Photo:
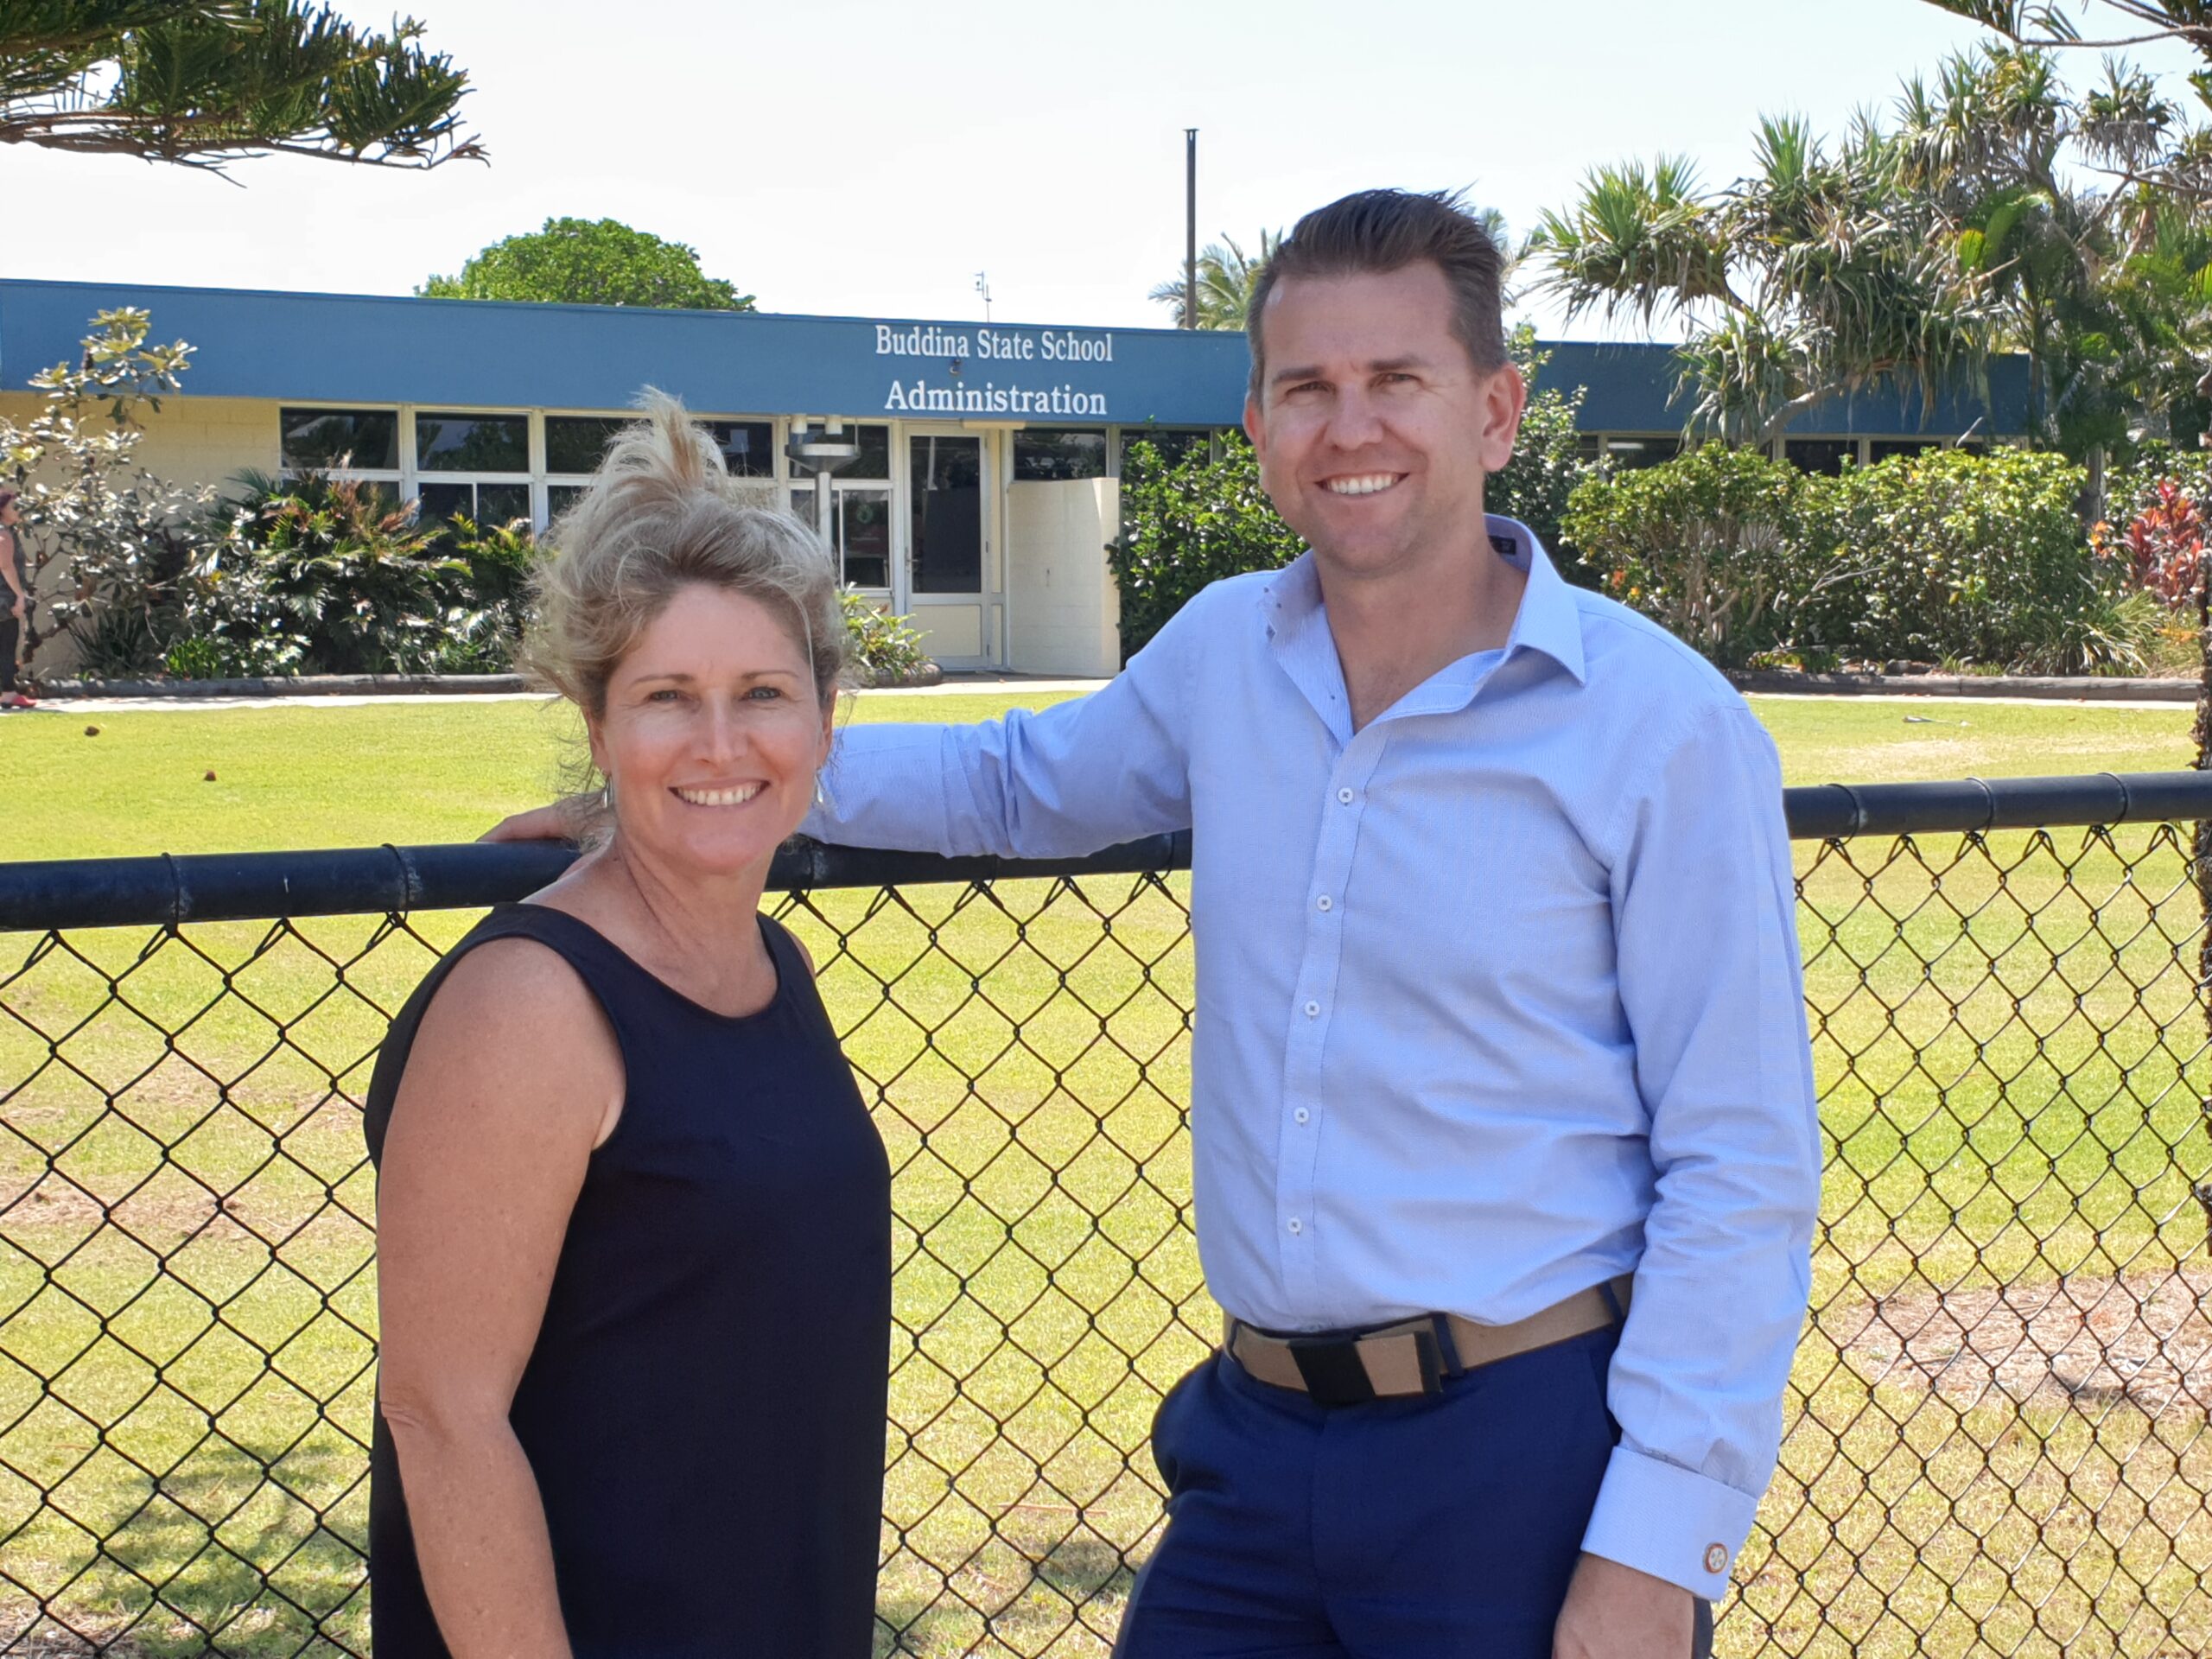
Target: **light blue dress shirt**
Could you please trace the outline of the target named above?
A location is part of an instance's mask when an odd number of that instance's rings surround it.
[[[1140,836],[1191,827],[1197,991],[1191,1113],[1198,1243],[1209,1289],[1229,1313],[1276,1332],[1365,1325],[1434,1311],[1510,1323],[1620,1273],[1636,1273],[1632,1309],[1611,1370],[1608,1403],[1623,1428],[1586,1535],[1586,1549],[1715,1598],[1777,1457],[1782,1396],[1806,1308],[1821,1160],[1777,753],[1736,692],[1695,653],[1635,613],[1564,582],[1524,526],[1492,518],[1492,543],[1529,575],[1507,645],[1454,661],[1357,733],[1310,552],[1284,569],[1217,582],[1188,603],[1114,681],[1083,700],[973,726],[858,725],[842,731],[810,833],[848,844],[1028,857],[1071,855]]]

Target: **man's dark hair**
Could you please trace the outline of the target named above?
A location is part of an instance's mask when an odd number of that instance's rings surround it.
[[[1274,287],[1282,279],[1389,273],[1425,259],[1440,267],[1453,296],[1452,329],[1479,372],[1489,373],[1508,362],[1502,319],[1500,249],[1484,225],[1466,210],[1458,192],[1419,193],[1384,188],[1355,193],[1304,215],[1267,262],[1255,286],[1245,320],[1252,363],[1249,392],[1259,398],[1264,385],[1263,310]]]

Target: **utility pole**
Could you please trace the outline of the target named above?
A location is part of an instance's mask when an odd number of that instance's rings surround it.
[[[1197,210],[1196,202],[1198,129],[1186,129],[1186,243],[1185,300],[1183,309],[1183,327],[1188,330],[1198,327],[1197,273]]]

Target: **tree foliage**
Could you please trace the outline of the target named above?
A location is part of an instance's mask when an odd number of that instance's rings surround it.
[[[1787,659],[1810,667],[1910,661],[2056,674],[2139,667],[2157,623],[2085,533],[2075,509],[2086,474],[2063,456],[2005,448],[1984,456],[1954,449],[1894,459],[1832,477],[1810,475],[1753,451],[1713,443],[1659,467],[1587,480],[1574,491],[1565,526],[1605,591],[1656,620],[1725,667]]]
[[[106,641],[134,639],[156,652],[170,631],[204,537],[201,525],[215,493],[211,489],[167,485],[137,463],[137,449],[143,435],[141,411],[159,409],[161,395],[177,390],[192,352],[183,341],[149,346],[150,318],[144,310],[123,308],[95,315],[78,363],[54,365],[31,378],[44,405],[27,424],[0,417],[0,459],[22,496],[24,546],[35,593],[48,596],[26,623],[25,653],[35,664],[41,647],[63,632],[96,651]]]
[[[1945,225],[1931,203],[1905,186],[1904,149],[1894,136],[1863,120],[1837,145],[1819,139],[1800,117],[1762,119],[1753,173],[1719,192],[1706,192],[1688,161],[1673,156],[1605,166],[1590,174],[1573,206],[1543,214],[1532,246],[1548,268],[1543,285],[1562,296],[1571,315],[1598,308],[1608,315],[1680,316],[1687,326],[1683,382],[1695,394],[1692,421],[1736,442],[1770,443],[1796,416],[1827,397],[1885,385],[1926,395],[1978,367],[1988,347],[1988,315],[1978,285],[1959,268]]]
[[[217,169],[235,160],[278,152],[371,164],[430,167],[455,159],[485,159],[482,147],[461,128],[456,110],[468,79],[447,55],[424,50],[423,24],[404,18],[385,34],[360,29],[327,8],[286,0],[11,0],[0,9],[0,141],[76,152],[120,154]]]
[[[1260,275],[1282,239],[1281,232],[1261,230],[1255,255],[1249,254],[1239,242],[1224,233],[1219,241],[1208,244],[1198,257],[1197,264],[1198,328],[1228,332],[1244,328],[1250,301]],[[1184,275],[1180,273],[1153,287],[1147,299],[1169,307],[1174,327],[1185,327],[1186,288]]]
[[[1886,119],[1863,114],[1840,143],[1822,142],[1796,118],[1762,121],[1757,170],[1719,192],[1705,192],[1685,162],[1629,162],[1593,172],[1571,209],[1547,215],[1537,237],[1552,287],[1573,311],[1681,315],[1687,326],[1685,389],[1695,393],[1690,423],[1734,441],[1771,442],[1796,416],[1827,397],[1884,385],[1909,393],[1972,389],[1991,353],[2018,350],[2030,360],[2029,429],[2038,441],[2083,459],[2202,418],[2197,361],[2212,335],[2212,225],[2204,198],[2174,188],[2175,181],[2212,175],[2212,134],[2189,123],[2146,73],[2112,59],[2085,92],[2068,88],[2050,51],[2005,44],[1949,56],[1933,76],[1904,81]]]
[[[732,283],[702,273],[696,251],[607,219],[550,218],[539,232],[514,235],[492,245],[467,262],[456,276],[431,276],[416,292],[429,297],[580,303],[690,309],[752,310],[754,296],[738,292]]]

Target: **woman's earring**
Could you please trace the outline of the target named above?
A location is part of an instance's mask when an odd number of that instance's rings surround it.
[[[615,807],[615,793],[613,783],[610,775],[604,782],[601,794],[601,804],[603,810],[612,812]]]
[[[834,810],[834,802],[826,787],[821,773],[817,772],[813,800],[815,808]]]

